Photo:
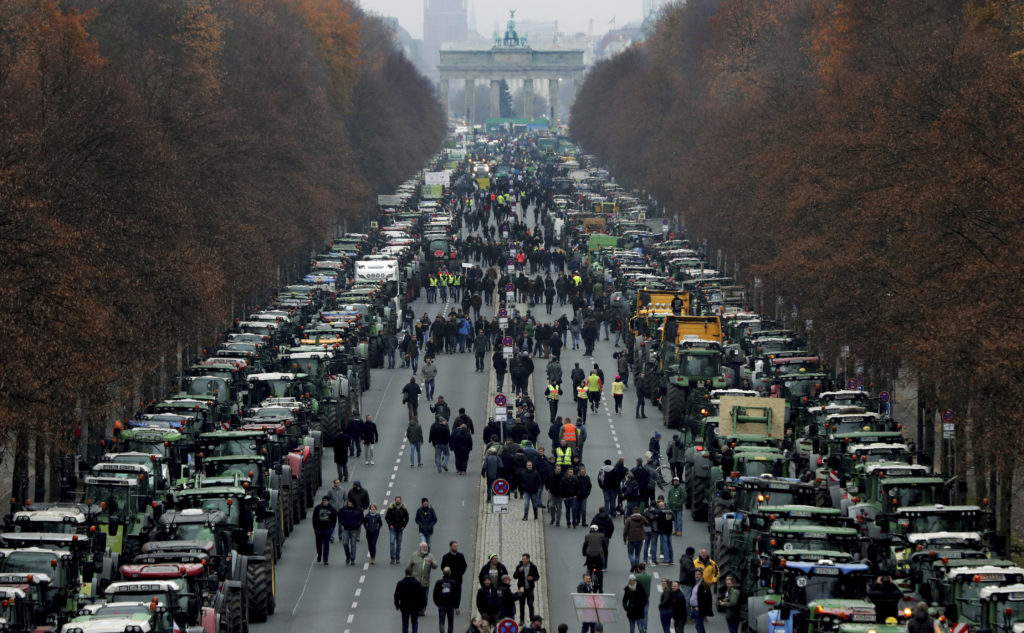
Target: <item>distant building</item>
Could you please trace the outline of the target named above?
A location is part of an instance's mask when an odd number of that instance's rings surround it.
[[[422,58],[429,68],[432,76],[436,76],[436,69],[439,62],[439,52],[443,43],[458,43],[465,42],[468,38],[468,28],[469,20],[467,0],[424,0],[423,40],[421,51]]]
[[[668,0],[642,0],[642,15],[644,19],[647,19],[650,15],[659,11],[668,3]]]

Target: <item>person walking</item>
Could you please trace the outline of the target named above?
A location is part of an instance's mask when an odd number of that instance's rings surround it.
[[[496,588],[492,583],[492,578],[489,576],[484,579],[482,585],[478,588],[475,600],[475,606],[480,613],[482,618],[487,625],[492,626],[496,626],[499,620],[499,615],[502,607],[501,600]]]
[[[407,337],[405,349],[405,354],[407,362],[406,366],[410,367],[414,373],[417,371],[420,352],[419,343],[416,336],[411,335]]]
[[[689,599],[689,603],[691,611],[691,615],[698,633],[706,633],[705,628],[705,619],[713,617],[712,592],[710,586],[705,580],[704,574],[698,569],[694,574],[694,586]]]
[[[330,506],[338,513],[341,509],[345,507],[347,500],[347,493],[341,486],[341,482],[338,478],[332,482],[332,486],[327,490],[327,495],[330,499]],[[340,524],[338,526],[338,537],[340,541],[342,537],[342,530]],[[334,541],[333,531],[330,541]]]
[[[428,498],[423,497],[421,501],[421,505],[417,510],[415,516],[415,521],[418,527],[421,543],[426,543],[429,551],[430,541],[435,527],[438,520],[436,513],[430,504]]]
[[[621,415],[623,396],[626,388],[621,378],[621,375],[616,375],[612,387],[612,393],[614,401],[615,413]]]
[[[329,557],[330,543],[338,517],[336,513],[330,504],[330,497],[325,495],[322,499],[321,505],[315,508],[311,522],[314,530],[317,562],[322,562],[327,566]]]
[[[540,578],[540,572],[528,553],[524,553],[516,567],[513,576],[517,583],[519,604],[519,624],[526,622],[526,608],[528,607],[531,622],[535,614],[534,603],[536,584]]]
[[[451,438],[451,433],[445,418],[438,416],[435,422],[431,425],[428,440],[430,444],[434,447],[435,455],[435,464],[437,472],[448,471],[447,464],[450,457],[450,450],[449,446]]]
[[[405,577],[396,584],[394,595],[394,603],[396,610],[400,610],[402,622],[402,633],[418,633],[418,619],[420,611],[425,607],[420,584],[414,576],[414,569],[410,566],[405,571]]]
[[[532,502],[534,519],[537,520],[543,482],[541,475],[534,467],[533,461],[527,461],[525,465],[525,469],[519,479],[519,486],[524,498],[524,513],[522,519],[524,521],[528,520],[530,507]]]
[[[645,383],[645,373],[641,373],[636,376],[635,383],[635,392],[637,400],[635,411],[635,418],[648,418],[645,414],[645,400],[647,393]]]
[[[629,629],[630,633],[637,631],[640,633],[645,633],[644,620],[644,615],[648,602],[648,597],[645,592],[643,587],[639,585],[635,575],[630,574],[628,578],[628,584],[624,587],[621,601],[629,623]]]
[[[592,481],[584,465],[580,463],[578,468],[577,477],[577,489],[576,500],[574,508],[576,521],[574,523],[574,527],[582,525],[586,528],[587,503],[593,487]]]
[[[560,398],[562,394],[562,390],[559,381],[555,380],[555,381],[550,382],[545,391],[545,396],[549,405],[550,423],[555,423],[558,419],[558,407]]]
[[[447,620],[447,633],[453,633],[455,611],[461,602],[461,584],[453,577],[451,568],[442,566],[442,576],[435,584],[433,590],[433,601],[438,610],[438,618],[439,633],[445,633],[445,624]]]
[[[503,391],[503,384],[505,375],[507,372],[508,364],[501,349],[495,349],[492,359],[492,365],[496,374],[496,389],[499,393]]]
[[[373,459],[374,455],[373,450],[374,446],[379,440],[378,430],[372,416],[367,415],[363,424],[362,433],[362,441],[364,449],[365,465],[374,465]]]
[[[422,466],[422,453],[423,431],[417,417],[413,416],[407,425],[406,437],[410,445],[410,450],[409,454],[410,460],[410,467]]]
[[[732,575],[728,575],[725,580],[726,584],[726,593],[723,599],[719,601],[720,612],[724,611],[726,621],[730,633],[738,633],[741,616],[740,608],[741,598],[740,590]]]
[[[432,358],[426,358],[424,364],[421,368],[420,373],[423,380],[423,384],[427,401],[432,401],[435,389],[435,380],[437,373],[437,368],[434,364]]]
[[[644,590],[645,594],[648,598],[648,603],[644,608],[642,623],[643,630],[646,631],[648,627],[648,612],[651,600],[652,593],[652,587],[653,577],[651,573],[647,571],[645,564],[641,562],[635,574],[638,585]]]
[[[401,496],[396,496],[395,501],[390,505],[385,513],[385,522],[388,526],[389,530],[389,542],[390,564],[398,564],[400,560],[402,535],[409,521],[409,514],[407,509],[403,503]]]
[[[357,508],[355,503],[351,498],[347,501],[346,505],[339,514],[338,519],[343,532],[342,539],[342,543],[345,553],[347,565],[354,565],[356,556],[357,540],[363,521],[363,514],[361,510]]]
[[[688,619],[688,599],[678,581],[669,582],[668,578],[663,577],[661,581],[663,589],[662,597],[659,602],[659,613],[664,633],[683,633]],[[671,620],[674,630],[670,631],[669,626]]]
[[[342,481],[348,481],[349,474],[348,471],[348,466],[350,443],[350,439],[347,433],[343,432],[338,432],[334,438],[332,444],[334,456],[333,457],[337,470],[337,477]]]
[[[708,586],[713,588],[718,581],[720,572],[718,564],[710,558],[707,548],[702,548],[697,559],[694,560],[694,565],[696,569],[702,572],[704,581]]]
[[[352,501],[357,509],[361,512],[363,512],[370,506],[370,498],[368,492],[362,486],[360,481],[357,480],[353,482],[353,486],[350,490],[346,499]]]
[[[407,405],[409,418],[411,420],[415,419],[418,414],[418,399],[422,391],[420,387],[416,382],[415,374],[410,379],[410,380],[402,389],[403,398],[402,402]]]
[[[876,617],[876,622],[885,623],[888,618],[898,618],[898,608],[903,594],[897,585],[886,574],[877,578],[868,590],[868,598],[875,605]],[[730,578],[726,577],[727,584]]]
[[[492,498],[492,488],[495,481],[499,478],[504,466],[502,460],[497,454],[497,450],[495,447],[487,448],[487,454],[482,464],[481,471],[481,475],[486,478],[487,490],[487,499],[489,502]]]
[[[645,528],[648,524],[648,520],[635,508],[632,513],[624,520],[623,541],[627,548],[627,552],[631,567],[629,572],[633,573],[640,561],[645,537]]]
[[[468,462],[469,456],[472,450],[473,441],[471,433],[467,425],[463,424],[459,424],[451,431],[450,448],[455,457],[455,465],[457,474],[464,476],[467,474]]]
[[[694,564],[695,558],[695,551],[693,547],[687,547],[684,554],[680,559],[679,583],[682,590],[686,597],[685,603],[687,612],[684,622],[690,618],[689,611],[689,597],[692,592],[693,586],[693,580],[695,572],[699,571]]]
[[[601,392],[603,385],[598,373],[597,369],[593,369],[587,379],[587,394],[590,407],[593,412],[597,412],[600,401]]]
[[[431,570],[439,567],[434,557],[429,552],[429,545],[425,542],[421,542],[417,550],[413,554],[407,567],[413,569],[413,577],[420,583],[420,591],[421,605],[419,613],[421,616],[425,614],[425,610],[427,603],[428,592],[430,587],[430,578]]]
[[[927,603],[922,601],[917,603],[913,611],[912,617],[907,621],[906,628],[907,633],[940,633],[940,628],[937,620],[931,618],[928,612],[929,607]]]
[[[656,505],[656,530],[659,540],[659,544],[661,551],[663,565],[674,565],[674,553],[671,539],[674,525],[674,514],[667,506],[664,500],[659,498]],[[657,563],[656,556],[652,556],[652,562]]]
[[[537,613],[530,617],[530,626],[522,629],[522,633],[547,633],[546,629],[543,626],[543,617]],[[470,630],[466,633],[475,633]]]
[[[464,575],[468,568],[468,564],[464,555],[458,549],[458,542],[453,540],[449,544],[449,551],[442,556],[440,564],[442,568],[447,568],[451,570],[452,576],[459,584],[460,588],[464,585]],[[455,608],[458,615],[459,611],[458,603]]]
[[[370,556],[370,564],[375,565],[376,548],[383,522],[377,505],[372,503],[363,518],[363,526],[366,534],[368,551]]]

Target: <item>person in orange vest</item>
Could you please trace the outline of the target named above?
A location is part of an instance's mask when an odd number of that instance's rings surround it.
[[[566,417],[561,428],[560,439],[566,443],[566,445],[572,448],[573,454],[575,454],[577,447],[578,431],[576,426],[569,417]]]

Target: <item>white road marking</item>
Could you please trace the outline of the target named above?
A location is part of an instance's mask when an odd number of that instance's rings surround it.
[[[350,624],[352,623],[354,618],[354,614],[349,614],[346,621],[349,625]]]
[[[307,588],[314,562],[311,562],[309,567],[305,581],[301,592],[299,597],[296,601],[294,608],[293,606],[292,615],[294,616],[302,599]]]
[[[365,580],[366,576],[365,575],[361,575],[358,582],[361,584],[363,584]]]
[[[352,609],[356,609],[358,606],[358,602],[354,601],[351,606]]]
[[[361,594],[362,589],[360,588],[356,588],[355,593],[355,597],[359,597]]]

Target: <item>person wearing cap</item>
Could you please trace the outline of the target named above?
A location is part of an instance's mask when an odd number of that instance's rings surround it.
[[[622,375],[616,375],[612,387],[612,393],[614,401],[615,413],[617,414],[621,414],[623,397],[626,387],[620,376]]]
[[[497,553],[491,553],[488,557],[488,559],[481,569],[478,575],[479,584],[483,587],[485,578],[491,578],[491,586],[497,587],[501,579],[501,577],[508,574],[507,569],[500,561]]]
[[[623,591],[621,601],[629,622],[629,629],[630,633],[634,633],[635,629],[639,629],[639,633],[645,633],[644,624],[644,616],[648,601],[648,597],[645,592],[643,587],[639,585],[635,575],[630,574],[628,578],[628,582]]]
[[[538,614],[533,614],[530,619],[530,625],[523,629],[521,633],[547,633],[546,629],[543,626],[543,620],[542,616]]]
[[[315,508],[311,522],[315,535],[315,544],[317,556],[317,562],[322,562],[327,566],[329,556],[330,542],[337,520],[337,514],[330,504],[331,498],[326,495],[322,497],[322,504]]]
[[[437,522],[438,518],[434,510],[430,504],[428,498],[423,497],[421,501],[421,505],[417,510],[415,514],[415,521],[419,530],[419,537],[422,543],[426,543],[429,552],[430,540]]]
[[[674,476],[668,491],[667,500],[667,505],[673,516],[673,535],[678,536],[682,536],[682,517],[685,504],[686,494],[685,486],[682,485],[678,476]]]

